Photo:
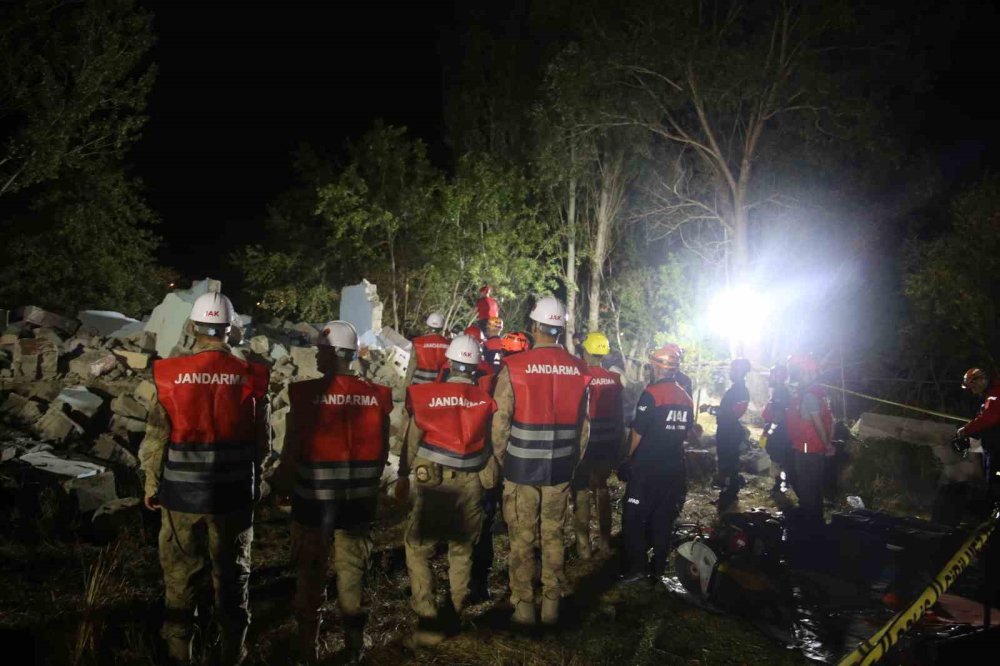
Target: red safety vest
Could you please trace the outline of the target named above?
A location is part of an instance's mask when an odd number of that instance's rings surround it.
[[[833,422],[833,415],[824,389],[816,384],[803,389],[793,395],[786,413],[786,427],[794,450],[802,453],[813,454],[826,454],[827,447],[817,432],[814,425],[809,417],[803,417],[801,413],[802,390],[806,391],[816,396],[819,400],[821,408],[820,416],[826,432],[832,434]]]
[[[589,400],[590,438],[588,445],[588,457],[591,449],[605,453],[617,453],[617,449],[622,442],[618,440],[621,435],[624,421],[622,399],[623,388],[619,374],[610,371],[598,366],[592,366],[587,369],[593,375],[589,387]]]
[[[417,451],[421,457],[447,467],[468,471],[477,471],[485,465],[490,453],[486,446],[491,415],[496,411],[496,402],[477,385],[460,382],[448,382],[413,386],[408,389],[406,407],[424,434]]]
[[[588,366],[561,347],[540,347],[506,358],[503,363],[508,367],[514,396],[514,409],[504,467],[505,478],[515,483],[540,486],[555,485],[570,481],[578,458],[581,408],[591,377]]]
[[[412,380],[412,384],[420,384],[434,382],[439,372],[447,363],[445,353],[449,345],[448,339],[439,334],[434,333],[417,337],[412,341],[414,354],[416,354],[416,368]]]
[[[168,509],[192,513],[219,514],[250,506],[257,498],[259,481],[256,477],[258,460],[255,401],[266,395],[269,374],[266,366],[244,361],[225,351],[207,350],[188,356],[155,361],[153,371],[159,401],[169,416],[171,429],[160,491],[160,503]]]

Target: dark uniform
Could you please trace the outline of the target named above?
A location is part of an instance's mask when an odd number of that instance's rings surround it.
[[[791,393],[786,385],[782,384],[773,388],[771,398],[762,413],[762,417],[766,424],[764,430],[766,437],[766,451],[773,462],[777,464],[785,473],[787,480],[791,482],[793,465],[791,441],[788,434],[787,425],[787,413],[791,400]],[[780,491],[781,482],[780,477],[775,482],[775,490]]]
[[[719,480],[722,486],[718,502],[718,506],[720,510],[736,501],[740,485],[739,470],[739,447],[744,438],[744,431],[740,419],[746,411],[749,401],[749,392],[743,379],[733,383],[724,395],[720,405],[712,410],[716,417],[717,425],[716,442]]]
[[[632,574],[644,574],[647,570],[647,555],[651,540],[653,549],[653,575],[662,576],[670,547],[672,528],[686,497],[686,477],[683,444],[694,422],[692,399],[671,379],[661,379],[650,384],[640,398],[632,428],[641,438],[629,462],[629,480],[622,511],[622,529],[628,566]]]

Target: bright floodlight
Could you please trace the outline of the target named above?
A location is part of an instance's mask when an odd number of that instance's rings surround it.
[[[768,312],[768,304],[759,292],[748,285],[742,285],[721,291],[710,303],[707,315],[707,323],[711,331],[726,338],[733,344],[753,342],[759,338]]]

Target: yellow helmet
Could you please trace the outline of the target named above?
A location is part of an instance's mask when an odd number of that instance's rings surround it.
[[[587,334],[582,344],[585,351],[594,356],[602,356],[610,353],[610,344],[606,335],[600,332],[595,331]]]

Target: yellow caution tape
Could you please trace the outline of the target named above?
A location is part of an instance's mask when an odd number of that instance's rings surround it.
[[[994,530],[1000,514],[1000,509],[994,508],[992,515],[973,532],[949,561],[925,589],[908,607],[891,618],[881,629],[838,662],[838,666],[867,666],[876,662],[931,608],[983,548]]]
[[[821,384],[823,387],[878,402],[910,410],[930,415],[948,419],[960,422],[967,422],[969,419],[913,406],[884,399],[850,390],[836,386],[825,384]]]

